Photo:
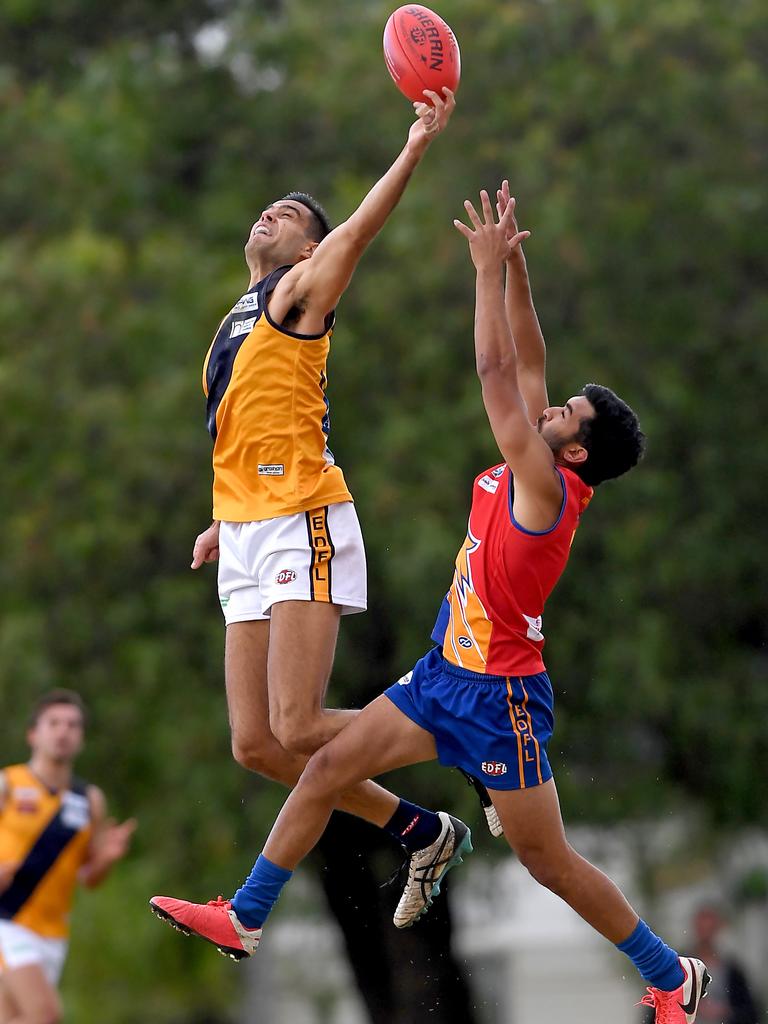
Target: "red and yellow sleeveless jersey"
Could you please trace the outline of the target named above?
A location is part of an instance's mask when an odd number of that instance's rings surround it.
[[[513,517],[514,479],[506,463],[485,472],[475,479],[467,537],[458,555],[452,585],[442,605],[432,636],[447,660],[460,667],[480,673],[504,676],[525,676],[544,672],[542,618],[545,602],[565,568],[580,516],[594,493],[573,471],[558,466],[564,496],[558,519],[550,529],[537,533],[522,528]]]
[[[87,858],[91,832],[91,812],[85,783],[74,780],[67,791],[53,792],[24,765],[14,765],[3,769],[4,804],[0,813],[0,863],[19,865],[9,886],[0,893],[0,919],[11,920],[47,938],[65,938],[69,933],[69,917],[78,871]]]
[[[313,336],[296,334],[277,325],[268,315],[267,300],[279,280],[292,267],[282,267],[265,277],[242,296],[222,322],[206,356],[203,371],[203,388],[207,398],[207,424],[214,441],[213,519],[235,522],[250,522],[303,512],[352,499],[327,444],[330,425],[329,405],[325,395],[327,358],[333,326],[333,314],[327,319],[325,332]]]

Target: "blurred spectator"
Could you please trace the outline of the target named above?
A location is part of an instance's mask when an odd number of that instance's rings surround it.
[[[685,953],[704,961],[712,978],[706,997],[700,1002],[696,1018],[696,1024],[760,1024],[760,1013],[743,969],[724,947],[720,934],[727,928],[727,917],[720,908],[712,904],[704,904],[696,911],[691,922],[692,941],[691,946],[685,945]],[[653,1024],[653,1011],[642,1016],[643,1024]]]
[[[692,925],[694,944],[690,954],[703,960],[707,965],[713,979],[706,998],[701,1002],[697,1017],[700,1024],[758,1024],[760,1015],[744,972],[738,963],[723,947],[721,934],[727,925],[725,914],[715,905],[703,905],[694,914]]]

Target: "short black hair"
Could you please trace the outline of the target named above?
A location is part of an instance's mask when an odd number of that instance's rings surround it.
[[[324,208],[314,197],[307,193],[299,191],[291,191],[279,201],[295,201],[306,207],[312,214],[310,236],[313,241],[321,242],[332,230],[329,218]]]
[[[59,688],[48,692],[39,698],[33,707],[29,716],[28,725],[30,729],[36,726],[42,714],[51,706],[64,704],[79,708],[85,725],[87,715],[86,706],[81,696],[73,690]]]
[[[577,439],[588,452],[588,458],[584,462],[569,466],[588,485],[594,487],[606,480],[620,476],[635,466],[644,454],[646,439],[640,428],[637,416],[631,408],[609,388],[590,382],[582,388],[581,393],[591,404],[595,410],[594,417],[583,419]]]

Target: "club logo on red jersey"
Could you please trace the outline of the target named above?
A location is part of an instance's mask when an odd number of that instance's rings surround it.
[[[275,580],[277,584],[287,584],[293,582],[296,578],[296,572],[291,569],[284,569],[278,573]]]
[[[500,776],[506,773],[508,769],[506,763],[497,761],[484,761],[481,765],[482,771],[489,776],[496,777]]]

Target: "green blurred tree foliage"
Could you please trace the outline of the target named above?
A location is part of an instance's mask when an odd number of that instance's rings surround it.
[[[549,607],[549,661],[559,700],[559,723],[552,751],[567,817],[661,814],[692,797],[725,824],[765,818],[757,775],[766,769],[768,599],[763,489],[768,472],[764,428],[766,296],[760,272],[765,204],[766,18],[760,0],[445,1],[441,8],[463,43],[464,76],[451,132],[437,142],[342,303],[331,366],[332,444],[358,500],[370,556],[371,612],[345,625],[332,699],[365,702],[421,655],[464,528],[471,478],[497,458],[482,411],[472,358],[472,275],[464,244],[450,225],[464,197],[510,176],[522,224],[533,231],[527,254],[550,353],[553,398],[565,398],[590,378],[612,385],[639,410],[650,440],[647,461],[630,479],[603,488],[585,519],[568,573]],[[34,695],[55,683],[81,689],[92,707],[93,725],[82,769],[107,787],[117,811],[141,818],[135,853],[99,896],[81,900],[67,989],[73,1020],[128,1023],[137,1011],[157,1024],[192,1019],[184,1006],[214,1013],[232,973],[203,947],[171,941],[145,911],[146,895],[169,886],[201,896],[233,885],[246,868],[282,795],[231,764],[222,687],[222,631],[212,571],[195,576],[187,569],[192,539],[209,518],[209,453],[198,374],[210,334],[246,280],[240,246],[263,203],[296,186],[317,193],[339,220],[352,209],[404,142],[410,111],[383,69],[380,36],[389,8],[380,2],[187,0],[183,3],[5,0],[0,41],[0,399],[3,445],[0,659],[4,763],[24,755],[22,720]],[[468,801],[450,773],[424,768],[398,780],[418,796]]]

